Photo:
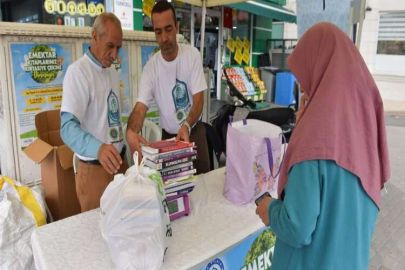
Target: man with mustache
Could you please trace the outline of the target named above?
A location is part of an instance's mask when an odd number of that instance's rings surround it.
[[[97,17],[93,25],[91,46],[79,60],[68,67],[63,83],[63,95],[61,111],[61,137],[65,144],[74,151],[76,156],[80,159],[75,180],[77,196],[83,212],[100,207],[100,199],[105,189],[112,180],[115,174],[125,172],[127,166],[123,160],[125,153],[121,116],[121,112],[123,104],[119,84],[118,74],[112,64],[115,60],[122,45],[123,35],[120,20],[113,13],[103,13]]]
[[[160,49],[148,62],[143,70],[139,88],[139,93],[136,105],[129,118],[127,133],[127,141],[132,151],[140,152],[140,143],[148,143],[139,134],[150,102],[154,99],[158,105],[163,133],[162,140],[174,137],[179,140],[195,142],[198,152],[198,156],[194,163],[197,173],[204,173],[209,171],[209,160],[205,126],[200,121],[202,113],[204,98],[203,91],[207,89],[206,83],[199,51],[195,48],[184,44],[178,44],[176,40],[179,25],[176,20],[175,10],[171,4],[165,1],[158,1],[152,11],[152,21],[156,39],[159,45]]]

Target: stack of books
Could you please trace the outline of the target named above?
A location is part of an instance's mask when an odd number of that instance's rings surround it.
[[[196,184],[197,177],[195,176],[196,170],[193,165],[193,161],[197,158],[197,151],[194,146],[194,143],[190,142],[176,141],[174,139],[152,142],[146,146],[142,146],[142,154],[146,159],[145,165],[160,172],[164,183],[166,196],[168,203],[173,199],[177,198],[181,195],[186,195],[191,192]],[[188,196],[184,196],[184,198],[188,198]]]

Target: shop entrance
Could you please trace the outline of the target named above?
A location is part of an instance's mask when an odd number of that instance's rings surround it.
[[[221,74],[220,62],[221,56],[221,43],[220,37],[222,36],[221,13],[221,7],[215,8],[207,9],[207,14],[205,26],[204,51],[203,54],[203,68],[210,68],[210,84],[208,87],[210,91],[211,97],[217,96],[217,90],[218,86],[217,79]],[[201,17],[202,11],[201,7],[193,7],[192,15],[194,19],[194,27],[192,27],[193,34],[192,32],[191,38],[193,41],[192,45],[193,45],[200,50],[201,44],[201,36],[200,32],[201,26]],[[193,26],[193,20],[192,23]]]

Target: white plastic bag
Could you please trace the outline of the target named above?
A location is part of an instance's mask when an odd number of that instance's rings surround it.
[[[46,222],[46,208],[44,199],[40,191],[36,188],[31,189],[7,177],[0,177],[0,269],[34,269],[34,263],[31,242],[31,234],[37,226],[43,226]]]
[[[164,255],[169,243],[172,234],[170,225],[169,214],[163,186],[163,182],[159,173],[155,170],[144,167],[144,159],[139,166],[136,164],[129,168],[125,174],[116,175],[114,179],[108,186],[102,196],[100,204],[102,218],[100,226],[103,237],[107,242],[113,261],[118,269],[135,269],[139,270],[148,269],[158,269],[162,266]],[[138,160],[138,153],[136,151],[134,156],[135,164]]]

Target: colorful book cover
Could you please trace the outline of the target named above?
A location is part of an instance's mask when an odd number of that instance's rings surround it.
[[[196,173],[196,169],[192,169],[194,170],[190,170],[177,173],[171,175],[163,176],[162,178],[164,182],[171,179],[176,179],[180,177],[187,176],[191,175]]]
[[[194,175],[187,175],[189,176],[185,176],[175,179],[171,179],[167,181],[164,182],[164,185],[165,189],[169,189],[176,186],[181,185],[188,183],[196,183],[197,177]]]
[[[180,191],[181,190],[193,188],[196,184],[196,181],[189,181],[185,182],[175,182],[166,187],[165,188],[165,193],[168,194],[174,192]]]
[[[166,197],[174,196],[182,194],[187,194],[192,192],[194,188],[194,185],[193,187],[185,188],[174,192],[168,193],[166,193]]]
[[[173,155],[177,155],[191,152],[195,149],[191,147],[192,148],[188,148],[177,150],[172,151],[158,154],[152,154],[142,151],[142,155],[151,160],[157,163],[156,160],[157,160],[173,156]]]
[[[176,178],[165,180],[167,181],[163,181],[165,187],[170,187],[174,185],[178,185],[183,184],[186,182],[190,182],[192,178],[190,178],[194,175],[187,175],[183,176],[180,176]]]
[[[182,163],[175,166],[171,166],[171,167],[160,170],[160,174],[161,173],[177,169],[181,169],[181,168],[193,166],[193,162],[185,162],[187,163]]]
[[[178,168],[171,170],[161,171],[160,173],[162,177],[170,176],[176,174],[184,172],[191,170],[194,170],[193,165],[189,166],[183,167],[182,168]]]
[[[146,146],[142,146],[142,151],[153,154],[169,152],[172,151],[187,148],[194,147],[194,143],[190,142],[179,141],[171,140],[163,140],[161,141],[153,142],[149,144]]]
[[[197,153],[197,151],[193,151],[191,152],[183,153],[179,154],[164,158],[156,160],[157,161],[151,161],[157,164],[158,163],[162,163],[171,161],[186,157],[194,155],[198,154]]]
[[[198,155],[192,155],[194,156],[189,156],[175,160],[170,161],[161,163],[157,163],[157,164],[149,160],[146,160],[145,165],[153,169],[159,170],[184,163],[190,162],[191,161],[196,160],[197,156]]]
[[[195,183],[187,183],[179,186],[173,187],[169,189],[165,189],[165,193],[169,194],[170,193],[178,192],[184,190],[188,190],[186,189],[193,188],[195,185]]]

